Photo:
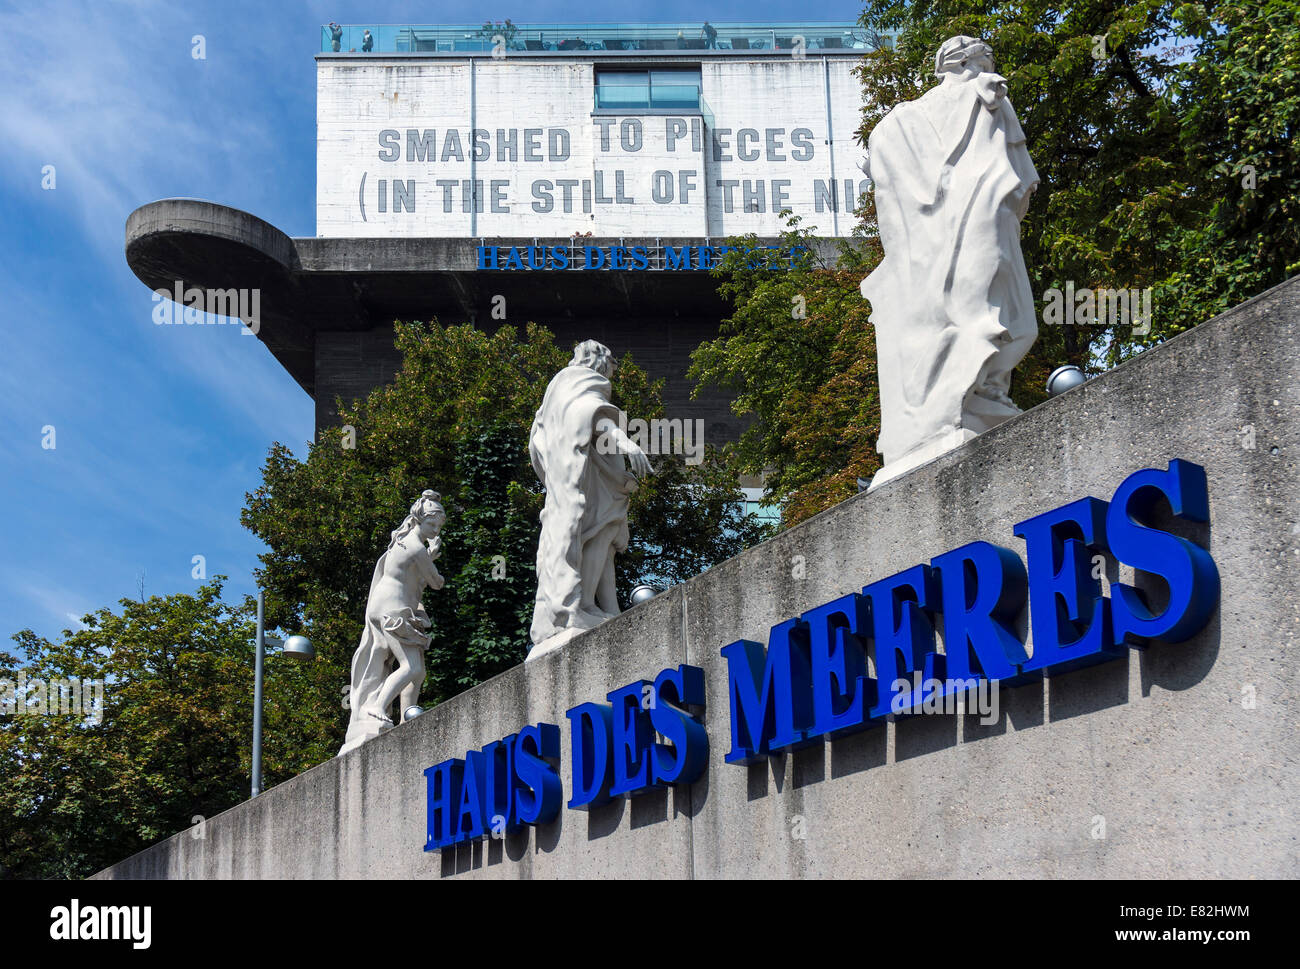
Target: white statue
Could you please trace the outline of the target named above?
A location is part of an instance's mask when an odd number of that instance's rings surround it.
[[[430,621],[421,601],[425,588],[442,589],[445,580],[434,564],[441,552],[440,529],[447,518],[438,493],[427,489],[413,504],[407,517],[391,535],[390,544],[375,566],[367,603],[363,636],[353,658],[350,697],[351,715],[342,755],[394,725],[389,713],[393,701],[400,698],[399,710],[404,712],[417,704],[425,673],[424,653],[430,642]]]
[[[526,658],[531,661],[559,647],[579,633],[620,613],[615,590],[615,554],[627,548],[629,537],[627,519],[630,493],[637,487],[637,477],[650,473],[650,462],[642,449],[623,432],[622,413],[610,400],[614,363],[609,349],[593,340],[577,345],[571,362],[550,381],[531,429],[529,443],[532,466],[545,488],[537,562],[537,589],[531,635],[534,645]]]
[[[959,35],[944,42],[935,56],[935,73],[942,81],[917,100],[896,106],[871,132],[864,170],[872,178],[884,259],[860,286],[870,303],[876,331],[882,422],[877,448],[884,462],[872,488],[959,445],[1020,412],[1009,397],[1011,369],[1024,357],[1038,335],[1033,298],[1020,247],[1020,224],[1039,179],[1025,147],[1025,136],[1008,99],[1006,80],[993,72],[992,50],[979,40]]]

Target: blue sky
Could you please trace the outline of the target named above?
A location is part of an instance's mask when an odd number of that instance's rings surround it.
[[[862,5],[852,0],[820,0],[815,5],[726,0],[704,5],[684,0],[620,4],[616,13],[596,18],[590,5],[544,0],[524,5],[448,2],[425,6],[408,3],[53,2],[33,8],[0,3],[0,35],[10,40],[0,64],[0,273],[3,362],[0,366],[0,505],[4,510],[3,552],[0,556],[0,649],[13,648],[7,637],[26,627],[53,638],[87,612],[135,595],[142,576],[147,595],[193,590],[192,556],[204,555],[208,574],[228,574],[227,596],[251,592],[261,544],[238,523],[245,493],[257,486],[267,448],[278,440],[302,455],[313,431],[313,403],[260,343],[229,327],[156,327],[150,291],[131,274],[123,254],[124,221],[133,209],[156,198],[202,197],[252,212],[294,236],[314,235],[315,71],[320,24],[441,22],[618,20],[856,20]],[[206,59],[191,58],[191,37],[205,37]],[[42,189],[42,170],[54,165],[55,189]],[[54,449],[41,447],[47,425],[54,427]]]

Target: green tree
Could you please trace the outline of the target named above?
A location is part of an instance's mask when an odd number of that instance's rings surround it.
[[[194,816],[210,817],[249,797],[254,641],[253,603],[230,604],[221,598],[223,578],[219,575],[193,593],[122,601],[118,612],[105,608],[83,617],[84,627],[52,641],[25,630],[13,636],[26,660],[0,652],[0,676],[14,681],[20,668],[29,682],[57,680],[101,681],[103,705],[89,715],[17,713],[0,718],[0,873],[7,877],[82,878],[192,824]],[[301,696],[311,692],[310,671],[274,656],[267,660],[264,774],[271,784],[295,775],[332,751],[321,743],[325,736],[297,717]]]
[[[459,564],[455,573],[446,572],[446,586],[432,598],[440,600],[431,615],[436,624],[428,659],[424,701],[436,704],[521,661],[520,644],[527,642],[536,585],[534,563],[537,541],[537,524],[542,502],[541,489],[524,483],[533,475],[527,455],[527,432],[518,425],[498,420],[484,427],[468,427],[456,445],[457,492],[451,505],[455,511],[444,530],[447,560]]]
[[[763,261],[750,255],[759,241],[752,236],[728,240],[737,250],[726,254],[717,270],[721,293],[736,307],[714,340],[704,342],[694,353],[689,373],[699,387],[716,384],[734,393],[733,411],[754,417],[728,455],[735,473],[765,475],[769,499],[780,504],[784,523],[798,522],[856,493],[856,478],[870,476],[880,465],[873,444],[880,430],[874,330],[868,325],[869,308],[858,291],[859,282],[880,258],[879,243],[870,241],[841,245],[833,268],[816,254],[813,228],[802,228],[798,217],[791,216],[778,253]]]
[[[1266,0],[1256,3],[1185,4],[1176,9],[1177,20],[1198,51],[1180,70],[1177,107],[1183,111],[1177,147],[1189,172],[1187,202],[1199,216],[1182,224],[1164,245],[1180,255],[1155,283],[1155,303],[1168,318],[1193,322],[1223,311],[1300,272],[1300,98],[1300,4],[1294,0]]]

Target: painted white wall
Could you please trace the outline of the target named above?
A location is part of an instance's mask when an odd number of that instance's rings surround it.
[[[847,190],[850,210],[866,183],[857,167],[862,151],[853,137],[860,120],[862,97],[852,57],[701,58],[703,95],[714,116],[711,129],[698,114],[593,116],[595,62],[590,58],[544,58],[318,61],[317,234],[332,237],[564,237],[583,231],[606,237],[776,235],[785,226],[777,213],[782,206],[792,209],[823,235],[849,235],[854,219],[841,208]],[[469,191],[479,184],[478,213],[470,215]]]

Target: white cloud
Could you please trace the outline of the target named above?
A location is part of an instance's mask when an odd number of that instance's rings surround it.
[[[0,577],[7,585],[0,597],[0,638],[27,624],[48,634],[74,617],[134,592],[134,576],[142,570],[161,577],[163,595],[187,586],[191,554],[207,553],[210,571],[231,574],[233,587],[255,564],[257,542],[237,522],[244,491],[256,486],[261,460],[273,439],[300,448],[312,432],[312,403],[261,343],[228,326],[155,327],[149,290],[128,271],[123,251],[124,220],[135,207],[159,197],[196,194],[250,208],[249,192],[279,199],[282,185],[309,176],[283,167],[284,88],[301,95],[307,106],[294,102],[306,147],[313,137],[311,47],[301,43],[287,64],[283,31],[258,29],[257,7],[196,12],[170,4],[54,2],[34,9],[0,8],[0,35],[14,40],[0,61],[0,192],[11,210],[49,212],[39,223],[8,221],[0,270],[5,365],[0,368],[0,495],[6,508],[7,545]],[[190,38],[198,32],[208,36],[208,61],[190,59]],[[50,193],[39,187],[44,163],[57,166],[57,188]],[[57,450],[40,449],[40,427],[57,427]],[[300,71],[302,89],[280,83],[277,71]],[[274,171],[270,180],[250,179],[248,171]]]

